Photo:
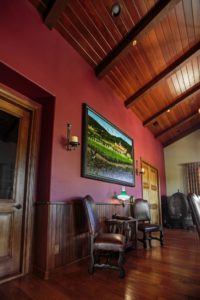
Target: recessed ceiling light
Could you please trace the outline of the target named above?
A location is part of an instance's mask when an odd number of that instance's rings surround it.
[[[113,17],[116,17],[120,15],[121,11],[121,7],[119,3],[115,3],[115,5],[114,3],[111,9],[111,13]]]
[[[200,115],[200,109],[199,107],[198,112]]]
[[[137,40],[133,40],[132,45],[135,46],[136,46],[137,42]]]
[[[168,109],[167,112],[168,114],[170,111],[170,109]]]

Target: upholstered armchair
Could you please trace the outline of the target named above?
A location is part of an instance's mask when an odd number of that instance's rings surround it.
[[[102,233],[100,224],[96,209],[95,203],[91,196],[87,195],[84,199],[84,204],[88,221],[90,235],[91,237],[91,252],[90,250],[91,258],[91,262],[89,268],[89,272],[92,273],[94,272],[95,268],[109,268],[114,269],[119,271],[120,278],[123,278],[125,275],[125,271],[123,265],[125,261],[124,257],[125,245],[125,236],[120,234],[106,233]],[[118,264],[111,264],[111,255],[117,253],[118,253]],[[101,258],[102,256],[106,257],[106,262],[101,263]]]

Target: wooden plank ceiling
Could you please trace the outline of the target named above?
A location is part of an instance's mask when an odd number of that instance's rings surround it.
[[[127,108],[132,110],[144,124],[165,147],[175,141],[200,128],[200,88],[200,0],[79,0],[30,0],[40,13],[43,20],[50,29],[55,28],[80,54],[91,66],[99,80],[105,80],[112,88]],[[121,12],[118,16],[112,16],[112,8],[115,3],[120,4]]]

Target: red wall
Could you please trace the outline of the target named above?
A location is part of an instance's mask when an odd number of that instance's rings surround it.
[[[93,71],[87,64],[63,38],[54,30],[50,31],[43,23],[39,15],[32,5],[25,0],[12,0],[8,1],[1,1],[0,20],[0,34],[1,38],[0,55],[1,61],[17,71],[36,84],[55,96],[55,110],[53,132],[53,144],[51,160],[50,195],[49,199],[37,199],[40,200],[61,201],[90,193],[98,201],[105,201],[111,198],[115,192],[121,191],[121,186],[119,185],[92,180],[80,177],[81,159],[81,149],[74,151],[66,151],[62,145],[62,138],[66,136],[66,122],[72,123],[72,134],[81,136],[82,103],[85,102],[131,137],[133,138],[135,146],[135,158],[139,160],[142,157],[153,165],[158,168],[160,174],[161,194],[165,194],[165,185],[164,162],[163,150],[161,145],[141,123],[133,113],[125,108],[120,100],[103,81],[96,79]],[[137,197],[141,197],[141,178],[137,175],[135,188],[127,188],[127,192]],[[49,148],[44,150],[48,152]]]

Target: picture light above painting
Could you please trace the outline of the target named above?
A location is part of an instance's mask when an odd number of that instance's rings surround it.
[[[83,122],[82,145],[82,165],[81,176],[93,179],[129,186],[135,186],[134,165],[134,147],[133,140],[111,123],[87,105],[83,103]]]

